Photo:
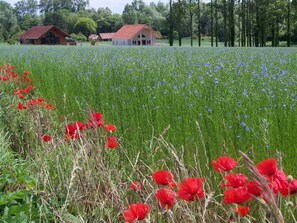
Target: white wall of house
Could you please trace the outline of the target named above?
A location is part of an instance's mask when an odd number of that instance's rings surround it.
[[[122,39],[112,39],[112,44],[115,45],[155,45],[156,43],[156,39],[153,35],[153,31],[141,30],[132,40]]]
[[[112,39],[112,45],[131,45],[131,41],[126,39]]]

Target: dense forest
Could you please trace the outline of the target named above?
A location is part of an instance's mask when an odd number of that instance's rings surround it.
[[[12,6],[7,2],[0,0],[0,42],[7,42],[11,44],[18,42],[18,37],[26,30],[32,26],[39,25],[55,25],[67,32],[74,38],[78,40],[86,40],[90,33],[116,32],[123,24],[135,24],[140,23],[147,24],[159,32],[163,37],[168,39],[170,45],[173,45],[173,40],[178,39],[181,46],[183,37],[190,37],[192,46],[194,41],[198,41],[198,45],[201,46],[201,39],[205,36],[210,37],[210,42],[211,46],[218,46],[219,42],[231,47],[238,46],[246,47],[251,46],[278,46],[283,45],[290,46],[297,42],[297,0],[210,0],[206,1],[200,0],[169,0],[165,4],[161,2],[146,4],[141,0],[131,0],[131,3],[126,5],[122,14],[115,14],[108,8],[90,9],[88,0],[20,0]]]

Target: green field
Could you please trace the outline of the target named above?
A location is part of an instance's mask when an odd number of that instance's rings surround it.
[[[56,105],[61,115],[74,115],[69,120],[82,119],[81,111],[90,106],[93,110],[102,112],[104,117],[117,125],[123,138],[124,147],[133,155],[140,151],[148,155],[150,151],[146,144],[153,136],[157,136],[170,125],[170,129],[165,136],[168,141],[178,147],[185,146],[185,157],[190,160],[195,149],[200,149],[205,143],[210,160],[225,152],[224,144],[232,155],[239,150],[245,151],[253,148],[252,154],[257,159],[274,155],[276,150],[283,152],[285,165],[291,173],[294,168],[294,156],[297,143],[295,137],[297,132],[296,121],[297,116],[296,109],[297,80],[296,67],[296,49],[241,49],[211,48],[125,47],[120,48],[110,47],[46,47],[24,46],[2,46],[0,61],[11,63],[20,71],[27,70],[31,72],[36,84],[44,97]],[[201,133],[198,129],[196,122],[200,125]]]
[[[240,159],[239,151],[246,152],[255,162],[272,157],[280,156],[285,172],[296,177],[297,115],[296,109],[297,79],[297,48],[195,48],[185,47],[181,48],[159,47],[116,47],[100,44],[95,47],[85,46],[66,47],[62,46],[0,46],[0,66],[9,63],[15,66],[19,73],[28,70],[38,93],[51,103],[57,107],[58,116],[66,116],[68,122],[80,121],[87,122],[89,109],[103,113],[106,122],[115,124],[118,128],[117,133],[121,147],[133,161],[137,156],[153,169],[164,168],[176,169],[176,163],[166,145],[158,142],[160,134],[175,148],[177,156],[182,158],[190,172],[197,167],[198,161],[202,172],[207,175],[212,161],[224,154]],[[122,169],[128,168],[126,155],[114,154],[118,160],[118,164]],[[64,132],[64,123],[55,124],[62,129],[52,130],[52,134]]]

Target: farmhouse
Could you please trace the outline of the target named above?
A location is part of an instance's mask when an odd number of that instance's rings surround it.
[[[133,25],[125,25],[115,33],[112,37],[112,44],[115,45],[155,45],[156,43],[156,38],[160,38],[161,36],[155,31],[150,27],[145,24],[137,24]]]
[[[20,37],[20,43],[23,44],[27,44],[46,45],[44,44],[51,45],[65,45],[67,44],[66,37],[70,36],[65,32],[57,27],[53,25],[48,25],[50,26],[34,26],[32,27]]]

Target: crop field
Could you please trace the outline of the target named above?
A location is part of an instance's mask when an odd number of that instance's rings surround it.
[[[164,136],[170,143],[179,148],[184,147],[185,158],[191,163],[194,151],[206,147],[210,161],[223,153],[236,154],[238,150],[246,151],[257,159],[272,156],[278,151],[283,153],[285,166],[290,171],[294,171],[297,143],[296,139],[297,127],[296,97],[297,91],[297,49],[264,49],[186,48],[148,47],[144,48],[82,47],[36,47],[32,46],[12,47],[5,46],[1,51],[1,60],[12,64],[21,70],[30,70],[42,94],[56,106],[62,115],[74,115],[70,119],[81,118],[81,111],[90,108],[100,111],[111,121],[117,125],[125,147],[131,156],[140,152],[145,155],[150,153],[147,143],[153,137],[157,137],[170,125],[169,129]]]
[[[241,163],[240,150],[256,163],[262,160],[277,157],[286,173],[296,177],[297,119],[297,48],[210,48],[206,47],[196,48],[145,47],[79,46],[72,47],[36,46],[16,46],[0,45],[0,65],[12,64],[19,73],[28,70],[38,93],[57,108],[58,118],[66,116],[68,123],[80,120],[87,122],[90,112],[101,111],[104,119],[116,125],[118,142],[125,155],[119,152],[114,154],[117,158],[117,167],[129,170],[133,165],[129,163],[139,159],[143,160],[147,169],[162,169],[167,168],[177,171],[177,157],[181,158],[186,169],[195,171],[198,165],[202,174],[209,175],[212,161],[223,155],[231,156]],[[57,125],[63,126],[63,122],[57,121]],[[53,136],[57,130],[49,130]],[[211,175],[212,181],[220,181]],[[172,159],[172,150],[176,156]],[[165,143],[159,143],[161,138]],[[61,134],[64,130],[62,126]]]

